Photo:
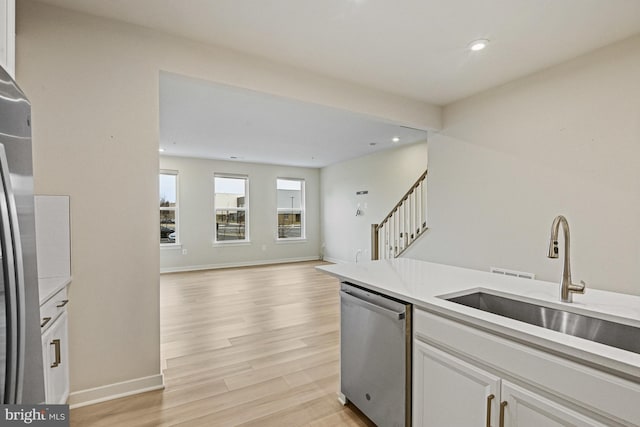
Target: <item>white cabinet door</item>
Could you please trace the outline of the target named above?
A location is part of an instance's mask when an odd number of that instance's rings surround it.
[[[500,379],[493,375],[473,365],[414,339],[413,380],[413,425],[426,427],[441,426],[454,427],[497,426],[500,397]],[[486,422],[490,417],[490,423]]]
[[[504,409],[504,425],[508,427],[541,427],[539,426],[552,427],[572,426],[579,427],[607,427],[605,425],[537,394],[531,391],[518,386],[507,381],[502,380],[502,401],[507,403]]]
[[[46,332],[42,335],[45,377],[46,403],[53,404],[65,404],[68,397],[69,391],[68,338],[68,325],[67,314],[66,311],[60,315]]]

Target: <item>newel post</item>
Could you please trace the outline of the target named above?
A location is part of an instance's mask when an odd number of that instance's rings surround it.
[[[374,260],[378,260],[379,258],[379,252],[378,229],[378,224],[371,224],[371,259]]]

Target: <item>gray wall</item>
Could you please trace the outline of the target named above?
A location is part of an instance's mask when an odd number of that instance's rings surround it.
[[[427,168],[427,143],[423,142],[384,151],[323,168],[321,172],[322,188],[321,196],[322,210],[323,259],[337,262],[353,262],[371,259],[370,244],[370,229],[372,223],[380,223],[410,187]],[[358,196],[356,191],[367,190],[368,195]],[[355,215],[359,204],[362,213],[359,217]]]
[[[160,156],[160,168],[179,171],[178,179],[180,242],[182,247],[160,249],[160,271],[174,271],[259,264],[263,263],[319,259],[320,237],[320,210],[319,206],[320,184],[320,169],[254,164],[250,163]],[[249,179],[249,217],[250,243],[213,244],[214,225],[213,220],[213,173],[222,173],[247,175]],[[300,178],[305,180],[306,200],[306,239],[302,241],[277,241],[276,192],[276,181],[277,177]],[[183,248],[187,250],[187,255],[182,253]]]
[[[429,143],[429,232],[405,256],[486,270],[493,266],[535,273],[541,280],[560,281],[563,262],[546,258],[551,223],[556,214],[565,214],[571,225],[573,281],[585,280],[588,287],[640,294],[640,91],[640,37],[635,37],[523,79],[446,107],[444,114],[445,127],[441,134],[431,135]]]

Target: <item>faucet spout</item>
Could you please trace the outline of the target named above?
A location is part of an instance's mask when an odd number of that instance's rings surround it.
[[[564,240],[564,253],[563,272],[560,293],[560,299],[564,302],[573,302],[572,293],[584,293],[586,284],[582,281],[578,284],[573,284],[571,279],[570,256],[570,232],[568,222],[564,216],[558,215],[554,220],[551,227],[551,231],[548,255],[549,258],[559,258],[558,237],[560,227],[562,227]]]

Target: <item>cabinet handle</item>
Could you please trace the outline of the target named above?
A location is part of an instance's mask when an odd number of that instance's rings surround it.
[[[43,319],[42,317],[41,328],[45,326],[49,321],[51,321],[52,318],[50,317],[44,317]]]
[[[51,364],[51,368],[54,368],[59,366],[61,362],[60,340],[60,339],[56,339],[52,340],[51,345],[53,345],[55,350],[55,360],[53,364]]]
[[[486,427],[491,427],[491,417],[492,401],[495,397],[494,394],[490,394],[487,398],[486,407]]]
[[[61,303],[56,306],[56,307],[60,308],[65,306],[69,301],[68,299],[66,300],[62,300]]]
[[[507,401],[504,401],[500,403],[500,412],[499,423],[499,427],[504,427],[504,416],[505,408],[507,405]]]

